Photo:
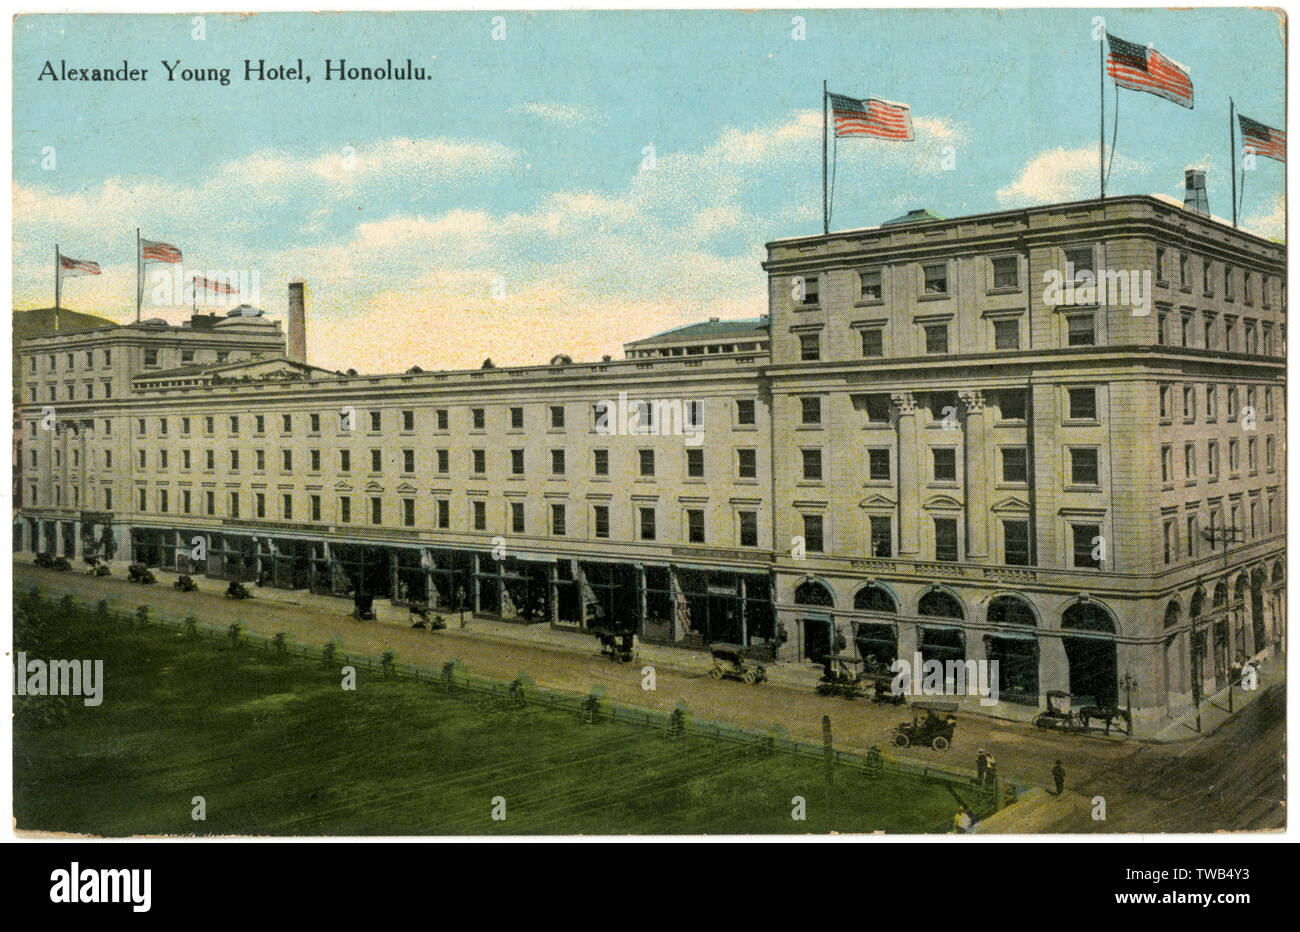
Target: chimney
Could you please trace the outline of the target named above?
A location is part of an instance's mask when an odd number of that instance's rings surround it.
[[[289,315],[288,330],[288,357],[299,362],[306,363],[305,316],[304,283],[300,280],[290,281],[288,288]]]
[[[1185,172],[1185,188],[1184,209],[1208,216],[1209,214],[1208,199],[1205,181],[1205,174],[1204,170],[1188,169]]]

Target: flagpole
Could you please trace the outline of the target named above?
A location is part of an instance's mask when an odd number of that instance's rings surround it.
[[[61,280],[61,260],[59,247],[57,243],[55,244],[56,260],[55,299],[54,303],[53,326],[54,330],[58,332],[59,326],[59,316]]]
[[[824,236],[829,234],[829,217],[827,175],[827,159],[828,155],[827,148],[828,120],[828,85],[825,79],[823,85],[823,220]]]
[[[137,316],[136,323],[139,324],[141,319],[142,291],[142,257],[140,235],[140,229],[137,227]]]
[[[1232,212],[1233,226],[1237,229],[1238,221],[1237,188],[1236,180],[1235,147],[1235,103],[1230,96],[1230,146],[1232,190]]]
[[[1099,93],[1100,109],[1099,132],[1099,167],[1100,199],[1105,199],[1105,159],[1104,126],[1105,48],[1106,35],[1103,30],[1099,43]]]

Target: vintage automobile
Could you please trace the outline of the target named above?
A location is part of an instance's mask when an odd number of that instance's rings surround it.
[[[766,680],[766,671],[762,664],[755,663],[751,666],[745,659],[742,645],[723,643],[715,643],[708,646],[712,657],[712,666],[709,672],[714,679],[721,679],[725,677],[739,679],[748,684],[752,685]]]
[[[895,731],[894,744],[901,748],[913,745],[928,746],[940,751],[948,750],[953,739],[956,722],[955,714],[958,708],[958,703],[918,700],[911,704],[912,719],[899,724]]]
[[[426,602],[417,600],[408,603],[408,608],[411,620],[411,627],[432,630],[444,630],[447,626],[445,619],[440,615],[435,614],[431,617],[431,606]]]
[[[635,658],[634,632],[629,630],[615,630],[599,628],[593,631],[599,641],[601,654],[615,661],[623,663],[632,662]]]

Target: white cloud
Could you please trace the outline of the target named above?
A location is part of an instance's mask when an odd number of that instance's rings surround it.
[[[533,101],[510,108],[509,113],[533,117],[559,126],[574,127],[599,118],[599,111],[589,107],[549,102],[539,102]]]
[[[1242,228],[1257,235],[1280,241],[1286,241],[1286,207],[1285,198],[1279,196],[1274,199],[1270,209],[1256,212],[1243,216],[1240,223]]]

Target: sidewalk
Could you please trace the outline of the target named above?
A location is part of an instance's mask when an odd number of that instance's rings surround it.
[[[1234,715],[1259,698],[1269,688],[1276,686],[1285,689],[1286,672],[1285,655],[1274,655],[1257,662],[1259,677],[1256,689],[1248,690],[1238,686],[1225,688],[1210,696],[1203,697],[1200,707],[1201,728],[1198,732],[1196,719],[1197,715],[1194,706],[1185,709],[1150,739],[1159,742],[1178,742],[1212,734]],[[1232,713],[1229,712],[1229,690],[1231,690]]]

